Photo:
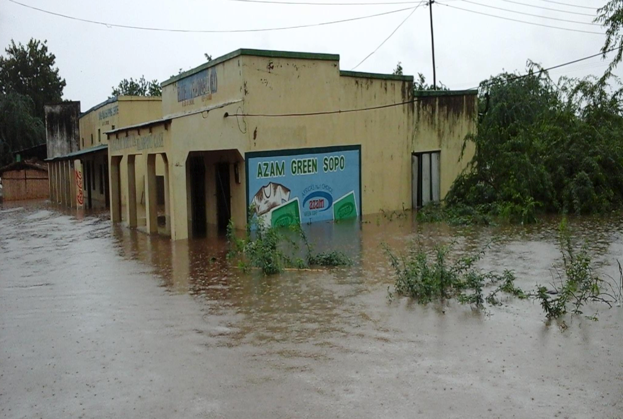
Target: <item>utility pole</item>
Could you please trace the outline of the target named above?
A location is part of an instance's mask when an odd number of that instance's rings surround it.
[[[430,13],[430,24],[431,32],[432,54],[433,76],[433,87],[435,91],[436,89],[436,77],[435,54],[434,40],[433,17],[433,8],[434,0],[429,0],[428,7],[429,5]]]

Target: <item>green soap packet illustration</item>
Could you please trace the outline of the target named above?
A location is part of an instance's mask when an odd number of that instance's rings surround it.
[[[287,226],[295,224],[300,224],[300,215],[299,202],[298,198],[296,198],[278,207],[274,208],[271,212],[271,225],[274,227],[278,227]]]
[[[354,191],[352,191],[337,200],[333,204],[333,212],[335,220],[341,220],[345,219],[354,218],[358,216],[357,212],[357,208],[356,204]]]

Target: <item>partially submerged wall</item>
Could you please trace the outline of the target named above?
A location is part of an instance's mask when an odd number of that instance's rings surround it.
[[[440,189],[442,199],[446,195],[455,179],[465,168],[474,155],[475,149],[473,143],[464,141],[467,135],[476,132],[477,112],[477,96],[476,91],[436,91],[434,92],[417,92],[415,99],[415,128],[412,139],[411,152],[415,153],[433,151],[440,151],[440,163],[441,169]]]
[[[80,102],[66,102],[58,104],[44,106],[45,114],[47,153],[48,159],[66,155],[79,150],[79,138],[80,132],[79,128],[80,108]]]

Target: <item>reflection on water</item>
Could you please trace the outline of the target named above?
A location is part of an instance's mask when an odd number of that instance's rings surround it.
[[[458,254],[490,247],[481,264],[484,269],[516,271],[519,285],[526,289],[549,282],[560,257],[557,241],[559,218],[553,217],[531,226],[453,227],[442,224],[418,224],[411,216],[391,221],[372,215],[361,222],[304,226],[317,251],[339,249],[350,255],[356,263],[349,268],[294,270],[266,278],[258,270],[245,273],[227,260],[227,241],[219,236],[176,242],[110,224],[105,214],[78,214],[41,203],[0,206],[0,341],[23,342],[13,355],[33,352],[36,336],[45,335],[48,326],[35,322],[49,311],[57,323],[48,325],[62,333],[50,336],[67,354],[60,375],[74,374],[73,361],[82,357],[86,367],[80,379],[89,380],[93,375],[89,367],[114,353],[120,363],[113,381],[130,371],[141,371],[133,385],[113,385],[109,391],[117,394],[143,388],[155,391],[150,400],[181,401],[159,417],[337,417],[428,417],[620,417],[623,404],[623,309],[601,310],[599,323],[580,317],[567,318],[568,330],[547,324],[537,302],[512,300],[485,313],[452,303],[422,306],[407,299],[387,300],[387,288],[393,282],[382,244],[404,251],[412,240],[429,247],[439,243],[452,243]],[[616,258],[623,259],[623,217],[570,219],[575,246],[587,245],[603,275],[618,276]],[[220,415],[178,414],[184,403],[205,413],[204,400],[214,400]],[[167,383],[159,389],[146,386],[143,378],[156,369]],[[6,404],[0,393],[0,417],[4,406],[17,407],[19,389],[0,388],[10,398]],[[58,355],[44,342],[37,342],[43,364]],[[57,385],[53,370],[42,383],[58,392],[70,384]],[[15,319],[30,325],[14,333]],[[37,376],[21,383],[28,388],[44,376]],[[13,366],[30,371],[33,360]],[[70,406],[79,390],[62,399]],[[114,417],[134,417],[131,408]],[[92,346],[83,347],[84,337],[91,339]],[[0,363],[5,376],[11,365]],[[38,417],[29,410],[19,417]],[[290,406],[298,409],[299,414],[290,414]],[[84,400],[100,400],[88,395]]]
[[[318,345],[330,345],[327,340],[349,335],[366,322],[374,322],[388,313],[371,313],[366,295],[373,293],[381,300],[392,279],[382,244],[404,252],[413,240],[421,246],[431,247],[437,244],[451,244],[458,255],[489,248],[481,264],[484,269],[499,271],[510,269],[516,273],[518,285],[526,289],[551,282],[561,258],[558,242],[559,217],[551,217],[538,224],[525,226],[509,225],[486,227],[449,226],[445,224],[420,224],[411,215],[390,221],[378,216],[366,217],[363,222],[323,223],[303,226],[316,251],[337,249],[346,253],[354,260],[354,266],[348,268],[289,270],[279,275],[266,277],[256,270],[244,272],[229,258],[226,237],[214,235],[205,238],[171,242],[168,238],[148,235],[118,226],[113,227],[113,236],[119,256],[140,261],[160,279],[162,286],[175,293],[189,293],[205,303],[207,314],[225,316],[229,319],[227,327],[228,344],[274,342],[306,342]],[[616,259],[623,256],[622,217],[570,218],[569,224],[576,246],[587,246],[603,274],[617,277]],[[431,305],[432,309],[441,314],[445,309]],[[443,329],[443,318],[438,326]],[[472,317],[480,314],[469,312]]]

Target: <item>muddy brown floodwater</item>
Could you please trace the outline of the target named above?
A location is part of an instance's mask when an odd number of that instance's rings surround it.
[[[81,216],[41,203],[0,207],[0,418],[584,418],[623,418],[623,308],[599,309],[599,321],[568,317],[566,330],[546,322],[538,303],[511,300],[484,313],[457,304],[420,306],[403,298],[389,302],[386,290],[393,280],[380,242],[401,249],[414,237],[426,242],[455,240],[457,251],[478,249],[494,240],[482,264],[490,270],[514,269],[520,286],[532,289],[536,283],[547,284],[552,278],[552,266],[561,261],[556,242],[557,218],[530,227],[454,228],[442,225],[419,225],[412,220],[371,217],[362,224],[322,224],[309,227],[309,236],[321,247],[337,247],[351,254],[357,263],[352,268],[312,271],[291,271],[272,277],[244,273],[227,263],[224,239],[216,237],[174,243],[111,225],[105,216]],[[586,241],[603,275],[618,276],[617,257],[623,261],[623,217],[604,219],[577,219],[570,222],[575,238]]]

